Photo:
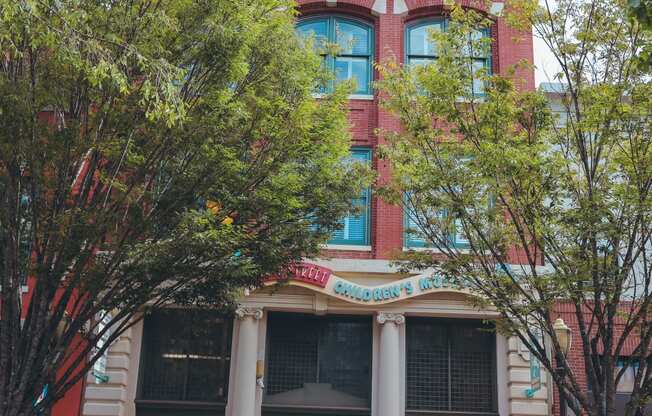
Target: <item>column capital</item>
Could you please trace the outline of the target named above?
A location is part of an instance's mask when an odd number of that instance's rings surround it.
[[[243,320],[248,317],[252,317],[253,319],[258,320],[263,317],[263,312],[262,308],[239,307],[235,311],[236,318]]]
[[[384,324],[387,322],[391,322],[397,325],[401,325],[405,323],[405,316],[400,313],[395,313],[379,312],[376,319],[379,324]]]

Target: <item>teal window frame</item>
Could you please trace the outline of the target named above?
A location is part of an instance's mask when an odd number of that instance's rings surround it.
[[[370,245],[371,204],[371,188],[365,188],[357,200],[365,199],[364,206],[361,211],[363,216],[363,225],[364,229],[362,234],[362,238],[356,239],[352,238],[336,237],[332,237],[328,242],[328,244],[339,245],[346,245],[365,246]],[[350,151],[353,160],[363,160],[367,163],[371,164],[371,160],[372,152],[370,148],[362,147],[352,147]],[[361,215],[348,215],[342,219],[343,222],[353,218],[359,217]],[[363,156],[363,158],[357,158],[353,155]],[[336,231],[336,233],[344,232],[344,230]]]
[[[319,52],[324,58],[326,68],[335,73],[336,68],[336,57],[355,58],[366,57],[367,61],[366,70],[366,75],[367,81],[366,85],[362,86],[356,84],[356,89],[352,94],[368,95],[372,94],[373,70],[372,65],[374,57],[375,43],[375,35],[373,26],[358,20],[337,15],[321,15],[317,16],[302,18],[296,24],[297,31],[302,26],[307,24],[319,22],[326,22],[327,28],[327,37],[326,41],[333,44],[337,43],[336,23],[341,22],[355,26],[366,31],[367,35],[367,54],[339,54],[335,55]],[[331,81],[326,87],[320,90],[320,92],[332,92],[335,81]]]
[[[438,58],[437,53],[431,55],[427,54],[411,54],[411,31],[426,26],[440,24],[442,32],[447,31],[449,19],[441,17],[436,18],[422,19],[405,26],[404,35],[404,61],[405,65],[410,65],[411,59],[426,59],[434,61]],[[487,57],[472,57],[474,61],[484,60],[484,64],[483,67],[487,70],[487,74],[491,75],[493,66],[492,61],[492,54],[491,50]],[[484,87],[482,92],[477,92],[473,91],[475,83],[473,79],[471,87],[474,96],[481,97],[485,96]],[[483,37],[490,38],[491,34],[489,29],[486,28],[479,31],[483,34]]]
[[[434,246],[424,239],[416,238],[413,232],[409,232],[408,230],[418,229],[418,225],[416,222],[412,223],[410,215],[404,204],[403,213],[403,246],[408,249],[421,248],[435,248]],[[469,249],[470,245],[469,240],[460,238],[460,232],[458,232],[458,221],[455,221],[455,229],[449,234],[449,240],[453,247],[457,249]],[[440,215],[445,218],[448,214],[447,210],[441,210]]]

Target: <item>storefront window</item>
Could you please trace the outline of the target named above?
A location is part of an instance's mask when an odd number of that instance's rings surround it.
[[[213,311],[168,309],[155,312],[145,318],[143,345],[141,356],[141,374],[139,394],[139,415],[166,414],[158,403],[156,412],[150,413],[143,409],[154,405],[156,401],[177,402],[186,402],[225,403],[227,397],[232,329],[232,320]],[[183,403],[178,403],[175,408],[183,408]]]
[[[432,415],[445,414],[449,412],[462,412],[466,415],[496,414],[496,388],[495,337],[489,327],[477,321],[445,320],[430,318],[407,318],[406,345],[407,349],[406,364],[406,400],[407,414]]]
[[[265,396],[263,401],[264,415],[273,415],[282,414],[290,408],[303,409],[311,415],[326,410],[343,409],[338,415],[348,415],[347,411],[354,411],[358,414],[368,414],[370,406],[372,334],[371,317],[345,317],[335,316],[323,317],[308,315],[277,313],[271,313],[268,319],[268,340],[267,377]]]

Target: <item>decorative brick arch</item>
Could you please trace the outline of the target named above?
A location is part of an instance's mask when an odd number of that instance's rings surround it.
[[[394,0],[394,4],[395,12],[397,12],[396,7],[403,5],[405,9],[401,14],[403,18],[403,23],[407,26],[418,20],[447,15],[450,9],[450,1],[446,0]],[[500,73],[500,58],[497,41],[498,31],[498,21],[497,17],[491,14],[491,10],[487,9],[487,3],[480,0],[455,0],[455,2],[465,8],[475,10],[485,15],[494,22],[489,26],[490,36],[493,42],[491,48],[491,69],[493,73]]]
[[[371,15],[375,1],[376,0],[304,0],[298,0],[299,10],[304,11],[310,11],[314,9],[329,9],[335,11],[339,9],[348,10],[356,10]]]
[[[450,7],[450,2],[443,0],[395,0],[395,6],[402,2],[404,3],[407,10],[410,14],[415,13],[425,13],[429,10],[444,10]],[[456,0],[455,2],[465,8],[473,9],[485,13],[489,13],[486,2],[477,0]]]

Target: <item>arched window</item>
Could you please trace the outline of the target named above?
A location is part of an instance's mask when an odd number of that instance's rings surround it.
[[[297,30],[300,35],[306,37],[314,37],[316,46],[324,61],[324,65],[335,73],[335,81],[340,82],[352,79],[355,80],[355,94],[371,94],[373,47],[373,29],[368,25],[355,20],[334,16],[321,16],[323,17],[308,18],[301,20],[297,25]],[[331,55],[324,45],[328,43],[338,45],[336,55]]]
[[[438,58],[437,46],[431,37],[431,31],[446,31],[448,26],[447,20],[441,18],[418,22],[407,27],[406,34],[406,57],[405,61],[407,65],[424,65],[434,61]],[[490,73],[491,71],[491,56],[479,47],[470,50],[466,52],[472,57],[473,74],[472,91],[474,95],[484,95],[484,84],[477,74],[483,69]],[[474,31],[471,41],[476,41],[490,35],[488,29]]]

